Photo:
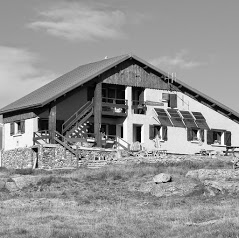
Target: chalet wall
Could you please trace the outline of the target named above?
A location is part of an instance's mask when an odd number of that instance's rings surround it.
[[[239,124],[233,121],[208,107],[195,100],[188,96],[180,92],[173,92],[177,93],[178,109],[181,110],[197,111],[202,113],[206,119],[208,124],[210,128],[217,129],[222,129],[226,130],[231,131],[232,135],[232,145],[239,145]],[[153,109],[156,108],[167,108],[167,103],[164,103],[164,106],[147,106],[147,110],[146,115],[132,114],[131,105],[132,94],[131,96],[132,88],[127,86],[126,93],[126,97],[129,101],[129,107],[128,116],[125,120],[124,125],[124,139],[131,144],[133,141],[133,124],[142,125],[142,143],[146,148],[151,149],[155,149],[153,140],[149,140],[149,125],[158,124],[157,116]],[[206,130],[204,134],[205,136],[205,142],[201,144],[187,141],[187,128],[168,127],[168,140],[164,142],[161,142],[161,149],[165,149],[173,153],[194,153],[198,152],[202,149],[210,149],[214,150],[221,151],[225,150],[225,146],[217,146],[207,145],[207,135]],[[160,102],[162,98],[162,93],[170,92],[163,90],[145,89],[145,100]]]
[[[76,112],[82,106],[87,102],[87,89],[86,87],[82,87],[76,90],[72,93],[67,94],[62,100],[56,103],[56,105],[57,113],[56,111],[57,116],[57,120],[66,120]]]
[[[33,132],[37,131],[38,129],[38,118],[33,118],[25,120],[25,132],[24,134],[20,134],[10,135],[10,123],[8,123],[4,124],[4,149],[6,150],[10,150],[15,148],[28,147],[33,145]]]

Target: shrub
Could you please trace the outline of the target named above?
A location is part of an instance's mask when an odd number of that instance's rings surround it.
[[[8,172],[8,169],[5,167],[0,167],[0,172]]]
[[[15,174],[28,175],[33,174],[33,169],[31,168],[28,168],[24,169],[15,169],[14,172]]]

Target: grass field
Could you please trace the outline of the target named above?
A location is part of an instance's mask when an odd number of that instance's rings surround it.
[[[163,172],[171,173],[174,179],[181,180],[189,170],[201,168],[226,168],[230,166],[227,162],[215,161],[206,162],[187,162],[170,166],[165,166],[158,164],[123,165],[92,170],[87,169],[48,171],[38,171],[24,170],[18,171],[10,170],[9,174],[19,173],[36,175],[42,178],[37,185],[26,188],[16,194],[11,194],[6,191],[0,191],[0,237],[7,238],[11,237],[18,238],[41,238],[65,238],[96,237],[140,237],[144,238],[163,237],[235,237],[239,237],[239,196],[222,196],[206,197],[201,192],[182,197],[170,197],[158,198],[151,195],[138,192],[137,189],[141,183],[151,180],[154,175]]]

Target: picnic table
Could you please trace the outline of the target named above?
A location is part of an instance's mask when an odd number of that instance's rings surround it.
[[[239,148],[239,146],[226,146],[225,156],[226,155],[228,155],[228,153],[232,153],[232,154],[235,158],[235,149]]]

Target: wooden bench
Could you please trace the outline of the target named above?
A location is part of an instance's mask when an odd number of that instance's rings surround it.
[[[230,152],[235,158],[235,149],[238,149],[239,147],[239,146],[226,146],[225,156],[226,155],[227,156]]]

